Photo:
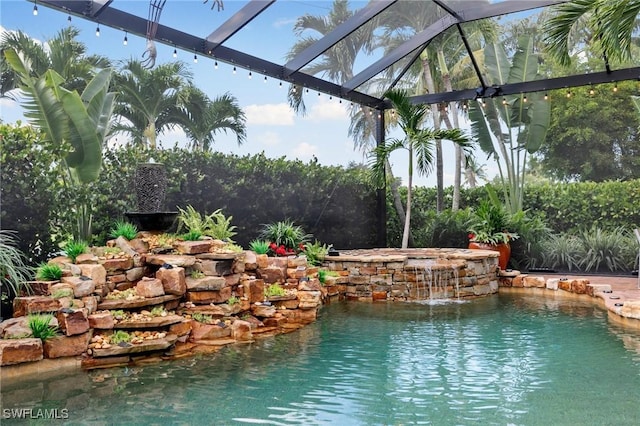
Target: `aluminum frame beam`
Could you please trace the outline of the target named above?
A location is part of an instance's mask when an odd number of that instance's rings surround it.
[[[640,80],[640,67],[633,67],[618,70],[597,72],[588,74],[567,76],[563,77],[500,85],[490,86],[492,92],[497,96],[503,96],[526,93],[537,92],[545,92],[560,89],[568,89],[572,87],[577,87],[631,80]],[[416,96],[411,98],[411,102],[418,104],[433,104],[469,100],[479,98],[477,89],[468,89],[456,91]],[[390,108],[391,104],[385,101],[385,108]]]
[[[290,75],[294,72],[299,70],[329,49],[357,30],[366,23],[395,3],[398,0],[379,0],[370,3],[365,7],[357,12],[351,17],[319,40],[294,57],[294,58],[284,65],[286,75]]]
[[[503,2],[490,4],[485,6],[462,10],[452,13],[448,11],[448,15],[441,18],[422,31],[417,34],[394,50],[356,75],[342,86],[348,91],[354,90],[381,72],[422,46],[424,46],[441,33],[456,24],[482,19],[544,7],[567,2],[569,0],[510,0]],[[461,21],[458,17],[464,18]]]
[[[211,43],[216,46],[222,44],[246,25],[275,2],[275,0],[251,0],[249,3],[227,20],[208,36],[206,38],[207,42]]]
[[[202,38],[160,24],[157,29],[155,41],[220,61],[263,74],[267,76],[331,95],[373,108],[379,108],[384,104],[381,99],[355,91],[345,92],[340,85],[298,71],[286,76],[283,66],[227,47],[223,45],[215,45]],[[98,18],[87,13],[86,1],[64,0],[38,0],[38,4],[92,21],[104,26],[115,28],[142,37],[146,37],[147,19],[110,7],[104,8]],[[215,47],[215,56],[212,52]]]

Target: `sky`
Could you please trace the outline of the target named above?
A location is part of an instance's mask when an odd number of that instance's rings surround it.
[[[247,140],[239,147],[233,133],[216,135],[213,150],[244,156],[262,153],[271,158],[284,157],[308,162],[315,158],[320,164],[346,166],[351,163],[367,163],[367,155],[354,149],[354,143],[348,134],[349,124],[348,101],[341,103],[335,98],[312,91],[304,97],[308,113],[303,116],[295,113],[287,104],[287,84],[279,85],[279,81],[253,72],[250,79],[248,70],[238,69],[234,75],[232,65],[219,62],[217,70],[210,58],[201,58],[194,64],[194,52],[179,50],[176,58],[187,63],[194,77],[195,84],[212,99],[227,92],[236,97],[246,116]],[[123,46],[124,35],[122,31],[104,26],[100,28],[100,36],[96,37],[96,24],[75,16],[69,24],[67,15],[39,5],[37,17],[33,15],[33,3],[23,0],[0,0],[0,31],[22,30],[32,37],[42,41],[52,38],[60,29],[71,24],[81,30],[80,40],[86,44],[89,54],[100,54],[117,61],[133,58],[141,59],[146,46],[145,38],[127,34],[128,44]],[[290,1],[277,3],[251,23],[251,31],[242,31],[230,41],[229,47],[281,64],[292,41],[294,19],[304,13],[324,15],[329,11],[321,6],[328,3]],[[206,36],[220,23],[219,19],[226,19],[246,2],[224,0],[225,11],[213,11],[200,0],[169,0],[160,19],[160,23]],[[2,97],[0,101],[0,116],[5,123],[12,123],[19,119],[25,122],[20,104]],[[444,186],[453,185],[454,159],[452,143],[444,141]],[[406,151],[401,150],[392,155],[391,160],[394,174],[406,184],[408,163]],[[147,17],[148,0],[117,0],[114,7]],[[167,147],[184,144],[187,139],[182,131],[175,131],[158,136],[160,146]],[[158,45],[158,63],[173,62],[173,46]],[[202,13],[210,13],[208,20],[192,19],[184,14],[188,6],[193,8],[196,4],[203,7]],[[414,185],[432,187],[436,185],[435,173],[428,176],[414,176]],[[248,36],[262,33],[270,35],[268,40],[253,40]],[[461,117],[461,126],[468,129],[468,123]],[[386,137],[402,136],[396,131]],[[210,17],[217,19],[212,25]],[[485,157],[481,154],[477,157],[481,160]]]

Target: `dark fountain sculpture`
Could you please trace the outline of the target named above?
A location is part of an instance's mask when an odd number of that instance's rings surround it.
[[[136,193],[138,211],[132,212],[126,212],[125,215],[131,223],[135,225],[141,231],[146,231],[165,232],[169,230],[174,226],[178,213],[177,211],[163,211],[163,207],[165,199],[167,183],[166,169],[163,164],[151,161],[139,164],[136,171],[134,184]]]

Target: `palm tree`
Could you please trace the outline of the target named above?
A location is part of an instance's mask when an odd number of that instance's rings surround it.
[[[571,60],[572,46],[576,41],[576,30],[585,23],[591,35],[591,42],[596,41],[595,45],[600,47],[601,53],[612,61],[624,62],[631,59],[631,47],[638,41],[634,37],[634,32],[637,28],[637,18],[640,11],[640,1],[634,0],[574,0],[554,7],[555,15],[545,23],[542,32],[545,36],[548,51],[563,65],[568,65]]]
[[[35,40],[22,31],[13,32],[5,31],[0,40],[0,51],[11,49],[24,56],[30,63],[30,72],[36,77],[42,76],[48,70],[53,70],[63,78],[61,86],[71,91],[76,90],[81,93],[87,83],[94,75],[96,69],[102,69],[110,67],[110,62],[106,57],[86,54],[86,45],[76,39],[81,32],[72,26],[61,30],[44,44]],[[11,66],[4,61],[0,61],[0,96],[6,96],[12,90],[20,86],[20,77]]]
[[[369,53],[374,46],[374,33],[378,20],[374,19],[359,28],[347,38],[323,54],[322,59],[313,63],[308,66],[306,72],[313,75],[318,74],[325,74],[338,83],[343,83],[351,79],[354,75],[353,68],[358,55],[362,53]],[[304,15],[297,20],[293,31],[302,39],[294,44],[288,54],[288,59],[291,59],[351,17],[354,11],[349,10],[349,3],[345,0],[335,0],[328,16]],[[354,105],[350,107],[351,122],[348,135],[354,139],[354,148],[364,153],[370,152],[376,144],[374,133],[376,123],[375,118],[359,105]],[[390,187],[394,205],[401,223],[404,228],[405,212],[399,190],[400,185],[398,180],[394,178],[391,166],[387,162],[386,173],[389,177]],[[304,94],[300,87],[291,86],[288,95],[290,105],[296,112],[305,113]],[[317,33],[319,37],[304,35],[310,31]]]
[[[398,118],[398,124],[406,136],[402,139],[391,139],[387,141],[383,145],[377,146],[370,156],[370,161],[374,177],[378,183],[381,183],[386,164],[391,153],[399,149],[404,149],[408,151],[409,161],[407,191],[406,214],[403,233],[402,248],[408,248],[410,225],[414,155],[416,155],[416,164],[418,172],[426,175],[432,170],[434,163],[435,140],[449,140],[461,146],[470,155],[470,144],[460,129],[436,129],[422,128],[423,121],[429,106],[411,103],[409,94],[404,90],[393,89],[384,94],[391,102]]]
[[[420,53],[419,58],[408,71],[415,80],[413,88],[417,94],[436,93],[443,90],[452,91],[452,80],[462,81],[476,79],[469,62],[469,57],[457,28],[451,28],[429,43]],[[409,38],[425,29],[439,17],[440,7],[432,2],[399,2],[394,9],[394,13],[383,22],[385,31],[377,43],[387,51],[391,51]],[[497,31],[494,24],[485,20],[465,24],[466,35],[471,44],[479,46],[480,39],[493,40]],[[435,129],[439,129],[443,122],[448,129],[458,128],[458,109],[449,104],[448,108],[433,106],[431,110]],[[437,212],[441,212],[444,207],[444,195],[442,146],[441,141],[436,141]],[[462,157],[462,153],[456,144],[456,166],[454,188],[453,210],[458,207]],[[449,7],[456,9],[456,3],[463,5],[463,1],[448,2]],[[389,71],[392,75],[396,70],[392,67]],[[436,78],[439,74],[440,80]]]
[[[204,110],[205,106],[194,102],[187,102],[192,75],[184,62],[175,62],[159,65],[152,69],[145,68],[140,61],[132,59],[125,63],[120,72],[115,77],[115,86],[118,91],[118,99],[114,113],[121,118],[113,128],[114,132],[121,132],[128,133],[135,143],[144,145],[156,150],[156,143],[157,135],[185,122],[184,110],[199,109]]]
[[[353,77],[353,68],[357,55],[363,52],[369,52],[372,47],[372,38],[375,25],[375,20],[362,26],[339,43],[323,53],[320,60],[307,65],[305,72],[311,75],[321,74],[338,83],[344,83]],[[349,2],[345,0],[334,0],[332,8],[327,16],[319,16],[306,14],[298,18],[294,26],[294,34],[301,39],[291,47],[287,55],[287,60],[290,60],[353,16],[354,12],[349,9]],[[303,98],[303,91],[299,87],[291,86],[288,93],[289,103],[296,112],[304,114],[306,110]],[[309,35],[310,31],[320,36]]]
[[[215,135],[221,131],[230,131],[236,135],[238,145],[242,144],[246,139],[245,113],[240,107],[236,98],[229,93],[216,97],[212,102],[204,92],[191,85],[188,89],[188,96],[187,106],[181,107],[186,121],[181,124],[192,145],[192,149],[206,151],[210,149],[215,140]]]

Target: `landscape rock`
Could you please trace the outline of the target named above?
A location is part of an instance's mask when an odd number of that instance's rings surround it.
[[[171,269],[161,268],[156,272],[156,278],[161,280],[165,294],[171,294],[180,296],[184,295],[187,289],[186,284],[185,270],[181,267],[172,267]]]
[[[149,298],[166,295],[163,284],[161,280],[157,278],[152,278],[144,277],[139,281],[135,287],[137,295],[147,298]]]
[[[42,341],[37,338],[23,338],[21,339],[4,339],[0,340],[0,366],[12,365],[27,362],[39,361],[43,359],[43,350]]]
[[[86,351],[92,335],[91,331],[82,334],[71,336],[57,336],[46,340],[43,344],[43,350],[45,358],[56,358],[74,356],[80,355]]]

